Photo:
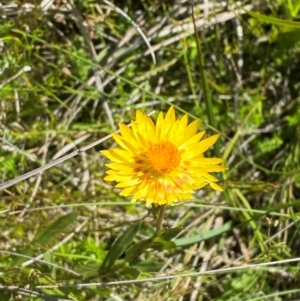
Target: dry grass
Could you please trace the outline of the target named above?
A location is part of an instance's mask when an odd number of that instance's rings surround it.
[[[20,1],[0,6],[0,132],[0,170],[2,175],[0,213],[0,300],[192,300],[299,300],[299,227],[298,210],[300,191],[299,160],[299,51],[298,26],[299,8],[279,1],[248,3],[195,1],[193,21],[190,1],[114,1],[67,3],[47,0],[39,6]],[[119,122],[129,123],[138,108],[154,115],[161,110],[166,111],[171,103],[177,108],[177,114],[188,113],[191,119],[200,118],[207,132],[221,132],[220,142],[213,151],[221,153],[230,168],[221,181],[226,190],[222,195],[207,189],[199,191],[192,202],[179,204],[167,210],[163,225],[165,229],[175,229],[166,239],[143,250],[142,254],[128,265],[122,253],[115,264],[119,268],[102,275],[97,273],[107,253],[114,253],[113,242],[136,221],[143,221],[138,232],[132,239],[133,244],[147,241],[155,231],[155,218],[143,204],[133,204],[118,195],[118,191],[102,180],[105,170],[104,159],[98,151],[115,146],[109,134],[117,129]],[[261,13],[257,15],[247,14],[247,10]]]

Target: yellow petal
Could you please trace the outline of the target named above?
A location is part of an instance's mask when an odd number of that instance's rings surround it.
[[[126,125],[122,123],[119,123],[120,132],[123,137],[132,136],[132,130]]]
[[[223,158],[200,158],[196,160],[199,165],[214,165],[219,164],[223,162]]]
[[[199,156],[200,155],[201,155],[217,141],[220,135],[218,134],[217,134],[203,140],[194,145],[192,150],[190,150],[189,155],[186,155],[185,158],[187,159]]]
[[[141,110],[138,109],[136,112],[136,123],[141,124],[143,124],[145,121],[145,114],[143,114]]]
[[[114,149],[109,151],[107,150],[101,151],[102,154],[112,161],[119,163],[121,163],[125,161],[124,158],[127,158],[127,162],[134,162],[134,160],[132,158],[131,153],[128,152],[123,150]]]
[[[202,131],[198,133],[190,138],[186,141],[184,141],[184,143],[179,146],[179,149],[186,149],[188,150],[191,144],[192,145],[193,145],[200,142],[197,141],[200,141],[204,135],[205,133],[205,131]]]
[[[211,185],[210,186],[214,189],[220,191],[224,191],[224,189],[220,186],[217,184],[213,182],[209,184]]]
[[[156,138],[158,142],[162,141],[165,138],[164,123],[163,113],[161,112],[158,117],[157,119],[156,126]]]
[[[199,120],[197,119],[187,126],[185,134],[185,140],[187,140],[191,137],[195,135],[198,130],[199,126]]]
[[[138,146],[137,141],[136,141],[133,139],[126,139],[122,136],[115,133],[112,134],[112,135],[115,141],[124,149],[130,152],[136,153],[135,152]]]
[[[208,184],[215,190],[224,190],[216,183],[218,179],[210,173],[223,171],[227,169],[225,166],[219,165],[223,162],[223,158],[207,158],[202,154],[217,141],[219,135],[214,135],[201,141],[206,131],[197,133],[199,125],[199,120],[196,120],[189,124],[187,114],[176,120],[175,111],[174,107],[171,107],[165,116],[160,113],[155,124],[150,117],[138,110],[136,112],[136,121],[131,121],[131,128],[124,124],[120,123],[120,134],[112,133],[113,137],[119,146],[112,150],[105,150],[100,152],[112,162],[105,165],[108,167],[104,180],[109,181],[116,181],[116,187],[121,189],[120,196],[132,196],[132,202],[139,200],[146,202],[147,207],[153,204],[157,206],[166,204],[171,205],[180,201],[186,201],[192,198],[194,191],[202,188]],[[157,169],[151,162],[153,156],[164,166],[168,166],[167,159],[172,161],[169,157],[173,154],[170,149],[177,151],[178,155],[176,163],[172,168]],[[149,157],[150,150],[154,152],[152,158]],[[170,148],[163,148],[166,144]]]
[[[167,113],[165,117],[165,124],[168,125],[172,125],[175,121],[175,110],[173,106],[171,106]]]

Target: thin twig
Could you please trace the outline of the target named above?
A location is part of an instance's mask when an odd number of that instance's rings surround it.
[[[244,270],[264,268],[268,267],[274,270],[273,266],[282,265],[280,268],[282,271],[284,265],[289,263],[293,263],[300,262],[300,257],[277,261],[265,262],[254,264],[247,264],[235,267],[205,271],[203,272],[197,272],[181,274],[171,275],[163,275],[155,277],[149,278],[138,279],[117,281],[105,282],[91,282],[87,283],[67,284],[43,285],[39,285],[34,288],[39,289],[54,289],[61,288],[59,289],[68,288],[75,288],[79,289],[85,287],[94,287],[92,286],[101,287],[127,285],[141,283],[156,282],[167,281],[173,279],[184,277],[194,277],[208,275],[214,275],[227,274],[231,272],[246,271]],[[10,286],[0,285],[0,290],[5,288],[10,289],[17,289],[19,286]]]
[[[136,29],[140,34],[145,42],[149,49],[149,51],[152,57],[154,64],[156,64],[156,58],[153,50],[149,41],[146,36],[141,29],[138,24],[135,23],[125,12],[115,5],[109,1],[108,0],[104,0],[102,1],[108,5],[113,8],[130,22]]]
[[[62,270],[63,270],[69,273],[79,277],[82,277],[82,275],[72,270],[68,269],[56,264],[50,262],[35,258],[35,262],[36,262]],[[24,255],[19,253],[7,251],[5,250],[0,250],[0,254],[6,254],[29,259],[33,259],[32,258],[31,256]],[[2,289],[4,287],[0,285],[0,289]],[[4,273],[0,272],[0,276],[1,275]]]
[[[80,154],[81,153],[86,151],[103,142],[112,137],[112,133],[94,142],[71,153],[55,160],[48,163],[38,168],[28,172],[16,178],[6,182],[0,185],[0,191],[2,191],[7,188],[12,186],[20,182],[36,175],[42,172],[60,164]]]
[[[0,191],[1,191],[18,183],[36,175],[42,172],[58,165],[78,155],[83,152],[85,152],[88,150],[112,137],[112,134],[110,134],[86,146],[82,147],[75,151],[69,154],[57,159],[50,162],[38,168],[28,172],[20,176],[6,182],[0,185]],[[148,114],[148,116],[152,115],[154,112],[153,110],[152,112]],[[118,129],[115,133],[119,133]]]
[[[86,219],[71,233],[61,240],[56,245],[51,248],[47,250],[47,253],[50,253],[58,249],[59,247],[67,242],[72,239],[75,234],[80,232],[81,230],[86,224],[88,220]],[[41,260],[44,256],[45,254],[43,253],[21,264],[22,268],[23,267],[30,265],[38,260]]]

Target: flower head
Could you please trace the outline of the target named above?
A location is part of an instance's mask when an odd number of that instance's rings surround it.
[[[145,201],[148,206],[152,204],[159,205],[172,204],[176,202],[192,199],[194,191],[203,187],[208,184],[215,190],[224,190],[216,183],[218,179],[209,173],[214,172],[220,172],[227,169],[221,165],[223,158],[205,158],[203,153],[217,141],[219,135],[214,135],[206,139],[202,139],[206,131],[198,132],[199,119],[188,124],[188,115],[176,120],[174,107],[170,107],[165,117],[161,111],[155,125],[150,117],[144,114],[140,110],[136,110],[136,121],[131,121],[131,128],[121,123],[120,128],[120,134],[112,133],[113,137],[120,147],[114,149],[101,151],[113,163],[105,164],[109,169],[104,180],[118,182],[117,187],[122,189],[119,195],[126,196],[132,196],[132,202],[139,200]]]

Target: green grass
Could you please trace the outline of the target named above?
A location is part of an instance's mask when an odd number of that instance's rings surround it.
[[[80,1],[74,10],[55,3],[45,14],[36,7],[32,11],[8,16],[10,5],[0,7],[0,15],[8,15],[0,21],[0,164],[1,183],[0,222],[0,300],[190,300],[296,300],[300,299],[299,278],[300,245],[299,241],[300,169],[300,99],[299,95],[300,7],[297,1],[257,1],[256,6],[245,1],[237,7],[233,0],[228,7],[221,7],[217,1],[209,1],[213,6],[207,11],[195,0],[194,21],[190,2],[129,1],[115,1],[116,9],[108,2]],[[179,116],[187,112],[190,122],[198,117],[209,135],[220,132],[221,138],[209,154],[223,157],[229,169],[219,177],[225,192],[217,193],[209,188],[199,191],[193,200],[167,208],[163,221],[163,232],[156,233],[157,212],[150,212],[144,203],[133,204],[103,179],[105,171],[105,160],[99,151],[115,146],[109,134],[118,128],[118,122],[128,123],[135,118],[135,111],[138,107],[155,118],[159,111],[167,111],[171,103]],[[25,2],[16,1],[20,10]],[[204,19],[212,25],[203,27]],[[199,26],[196,35],[193,26]]]

